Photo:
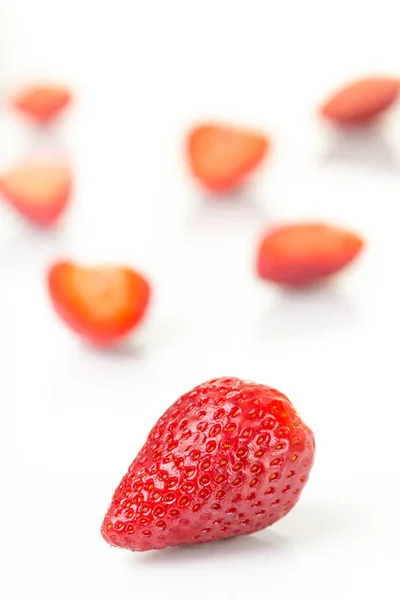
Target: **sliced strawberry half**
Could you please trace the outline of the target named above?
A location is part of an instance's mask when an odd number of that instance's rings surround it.
[[[368,123],[378,117],[394,103],[398,97],[400,92],[400,79],[385,77],[371,77],[358,80],[345,86],[324,103],[320,110],[321,114],[324,118],[342,125],[359,125]]]
[[[69,201],[72,188],[72,176],[69,168],[64,164],[48,161],[33,161],[20,164],[6,171],[0,179],[0,190],[12,206],[22,215],[35,224],[43,226],[52,225],[63,213]]]
[[[51,267],[48,276],[48,286],[51,300],[57,313],[66,324],[74,331],[96,345],[105,346],[114,344],[133,330],[142,319],[148,306],[150,295],[150,286],[146,279],[136,272],[126,267],[119,266],[88,268],[69,262],[59,262]]]
[[[61,113],[70,103],[72,99],[72,93],[65,87],[50,85],[40,85],[27,88],[14,98],[12,102],[15,108],[26,115],[34,121],[40,123],[44,123],[49,122]]]
[[[265,136],[257,132],[216,124],[204,124],[194,129],[190,134],[188,139],[187,148],[190,166],[195,176],[199,179],[203,186],[211,191],[222,192],[231,190],[241,184],[246,177],[260,164],[268,149],[269,143]]]
[[[318,223],[302,223],[278,227],[263,236],[258,250],[257,265],[258,274],[262,278],[275,283],[298,286],[311,284],[321,279],[334,274],[345,267],[356,258],[363,246],[363,240],[356,234],[350,231],[326,224]]]

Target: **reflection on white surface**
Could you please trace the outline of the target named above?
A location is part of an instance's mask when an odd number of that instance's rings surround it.
[[[331,133],[332,138],[329,142],[329,146],[323,157],[323,161],[329,166],[346,166],[350,168],[359,168],[365,171],[369,171],[373,169],[385,171],[392,175],[394,173],[400,176],[400,148],[395,146],[389,136],[384,122],[379,121],[378,123],[369,127],[338,128]]]
[[[280,290],[276,292],[270,306],[264,312],[260,319],[259,336],[260,340],[285,340],[307,338],[311,338],[315,336],[334,335],[357,326],[360,317],[350,296],[340,289],[340,283],[335,281],[336,285],[329,283],[305,290]]]
[[[225,231],[237,227],[241,228],[245,227],[260,228],[260,223],[267,222],[268,218],[265,206],[265,200],[262,194],[256,194],[252,189],[250,183],[250,188],[243,188],[232,193],[214,197],[207,194],[198,194],[199,197],[197,203],[196,210],[191,212],[189,226],[193,227],[194,231],[202,231],[207,233],[207,235],[212,235],[213,231]]]
[[[290,549],[290,543],[274,531],[270,530],[260,534],[245,536],[238,536],[235,540],[233,538],[211,542],[207,545],[201,544],[168,549],[163,552],[146,553],[133,555],[127,557],[133,567],[147,570],[156,568],[166,569],[170,565],[182,568],[204,561],[208,564],[212,561],[224,567],[228,561],[232,566],[236,564],[238,567],[243,558],[244,554],[259,564],[273,556],[284,556]]]

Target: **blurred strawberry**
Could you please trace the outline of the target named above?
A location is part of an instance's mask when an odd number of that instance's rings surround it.
[[[216,192],[224,192],[232,190],[241,184],[245,179],[262,161],[269,147],[269,143],[263,134],[251,131],[218,124],[204,124],[191,131],[187,143],[187,150],[190,166],[194,174],[206,189]]]
[[[70,328],[93,344],[101,346],[106,346],[114,344],[119,341],[134,329],[141,321],[148,306],[150,295],[150,285],[141,275],[129,268],[120,266],[88,268],[69,262],[58,262],[51,267],[48,276],[48,286],[51,300],[58,315]]]
[[[28,88],[23,91],[14,98],[12,102],[15,108],[26,115],[35,122],[44,124],[50,122],[62,112],[70,103],[72,99],[71,93],[67,88],[53,85],[40,85]]]
[[[70,199],[72,188],[72,176],[68,167],[60,162],[35,160],[19,164],[5,172],[0,178],[0,190],[9,203],[22,215],[28,220],[39,226],[50,226],[54,224],[64,211]]]
[[[342,125],[351,125],[364,124],[370,122],[379,116],[393,104],[397,100],[400,90],[400,79],[385,77],[372,77],[359,80],[347,85],[336,93],[321,106],[321,115],[326,119]]]
[[[278,227],[264,235],[259,246],[257,260],[257,269],[260,277],[275,283],[296,286],[302,286],[310,284],[334,274],[345,267],[356,258],[363,246],[363,240],[355,233],[326,224],[316,223],[304,223]]]

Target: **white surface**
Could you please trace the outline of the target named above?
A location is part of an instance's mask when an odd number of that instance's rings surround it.
[[[3,206],[0,217],[0,341],[2,413],[2,547],[11,546],[12,566],[0,580],[0,597],[48,600],[131,598],[164,599],[245,598],[352,599],[375,595],[396,598],[400,525],[398,505],[400,403],[398,387],[400,160],[400,107],[375,131],[343,138],[318,123],[313,108],[337,85],[357,74],[400,71],[397,1],[275,2],[176,1],[0,0],[0,84],[3,91],[3,110],[0,116],[0,167],[50,142],[70,155],[75,165],[77,181],[74,204],[62,229],[48,234],[29,230]],[[298,508],[269,531],[225,543],[136,555],[108,548],[98,531],[113,490],[161,412],[182,393],[206,379],[221,375],[241,376],[275,386],[288,395],[317,436],[317,461]],[[142,269],[152,280],[156,294],[148,321],[130,350],[100,353],[83,346],[57,321],[47,302],[43,276],[49,262],[67,254],[83,261],[122,261]],[[367,237],[368,247],[361,260],[330,287],[301,295],[287,295],[258,282],[252,272],[257,232],[277,219],[326,218],[353,227]],[[187,126],[204,117],[222,118],[261,127],[274,138],[274,150],[257,180],[242,198],[214,202],[204,198],[185,171],[180,144]],[[76,91],[78,100],[51,142],[35,139],[32,129],[6,110],[6,95],[19,83],[48,77],[68,82]]]

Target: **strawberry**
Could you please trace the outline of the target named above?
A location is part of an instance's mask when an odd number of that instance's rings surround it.
[[[328,100],[323,105],[321,109],[321,115],[327,119],[342,125],[349,125],[364,124],[373,120],[392,105],[398,97],[400,90],[400,80],[387,77],[372,77],[356,81],[346,86],[335,94]]]
[[[71,93],[67,88],[53,85],[42,85],[38,86],[34,86],[23,91],[13,99],[13,104],[16,109],[27,116],[35,122],[42,124],[50,122],[62,111],[70,104],[72,97]]]
[[[214,540],[259,531],[279,520],[291,510],[298,500],[313,464],[315,445],[312,431],[302,422],[287,397],[271,387],[227,377],[209,381],[195,388],[178,399],[161,417],[151,431],[145,444],[129,468],[115,492],[101,528],[102,535],[109,544],[134,551],[141,551]]]
[[[363,246],[363,240],[355,233],[326,224],[316,223],[305,223],[278,227],[264,235],[259,246],[257,262],[257,269],[260,277],[274,283],[298,286],[311,284],[321,279],[334,274],[349,264],[359,253]]]
[[[69,327],[95,345],[104,346],[111,345],[119,341],[136,327],[142,319],[149,303],[150,291],[149,283],[139,274],[126,267],[109,267],[87,268],[68,262],[57,262],[50,270],[48,276],[48,284],[50,297],[56,311],[61,318]]]
[[[261,134],[243,129],[214,124],[205,124],[194,129],[188,137],[187,150],[190,165],[194,174],[208,190],[216,192],[225,192],[235,188],[257,167],[264,157],[269,145],[267,139]]]
[[[19,213],[34,223],[41,226],[50,226],[58,219],[65,209],[69,201],[72,187],[72,177],[69,169],[66,165],[52,161],[37,161],[22,163],[6,171],[0,179],[0,190],[12,206],[17,209]]]

